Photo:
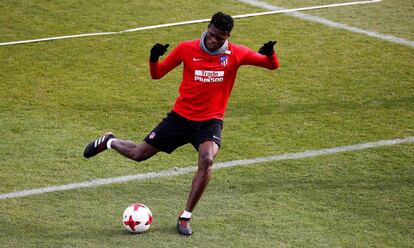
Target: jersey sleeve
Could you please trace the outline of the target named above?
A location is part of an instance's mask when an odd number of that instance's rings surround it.
[[[181,43],[172,50],[163,61],[151,62],[150,60],[149,64],[150,68],[150,72],[152,79],[159,79],[166,75],[167,73],[182,63],[182,58],[181,54],[183,49],[183,44]]]
[[[279,62],[277,56],[275,52],[270,56],[263,55],[250,49],[250,48],[243,46],[238,46],[238,52],[239,64],[242,65],[252,65],[261,67],[266,68],[272,70],[279,68]]]

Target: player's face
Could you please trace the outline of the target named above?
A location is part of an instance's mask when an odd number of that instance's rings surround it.
[[[212,24],[210,24],[208,28],[207,33],[205,37],[205,44],[207,49],[211,51],[214,51],[220,48],[225,42],[230,35],[228,32],[224,31],[221,30],[217,28]]]

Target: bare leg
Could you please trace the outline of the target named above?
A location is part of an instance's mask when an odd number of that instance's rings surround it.
[[[145,142],[143,142],[139,144],[133,143],[132,141],[128,141],[122,140],[116,139],[118,140],[114,140],[111,144],[111,148],[115,150],[124,156],[139,162],[147,159],[159,152],[159,149]]]
[[[212,171],[212,167],[213,161],[219,150],[218,146],[215,142],[211,141],[206,141],[199,146],[198,170],[193,178],[191,191],[188,198],[186,206],[186,211],[192,212],[202,195],[208,184],[211,177]]]

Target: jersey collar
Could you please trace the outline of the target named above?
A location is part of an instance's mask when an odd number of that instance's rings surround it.
[[[228,46],[229,42],[226,40],[224,44],[218,49],[214,51],[211,51],[207,49],[204,43],[205,37],[207,33],[208,32],[203,32],[201,37],[200,40],[200,48],[204,51],[210,55],[228,54],[231,52],[229,51],[228,50]]]

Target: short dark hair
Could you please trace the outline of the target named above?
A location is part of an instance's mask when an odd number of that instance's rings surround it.
[[[223,31],[230,33],[234,25],[233,20],[233,18],[229,15],[225,14],[221,12],[216,12],[212,17],[209,25],[213,24],[215,27]]]

